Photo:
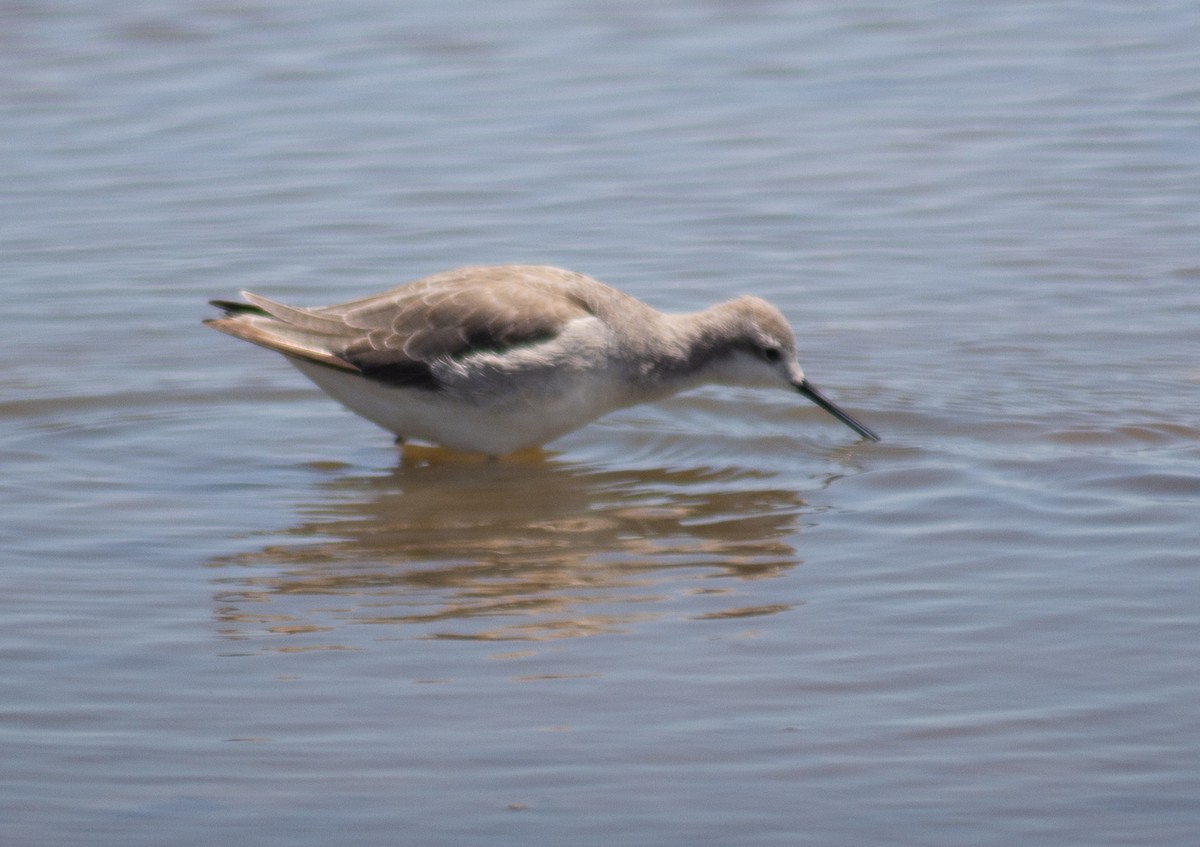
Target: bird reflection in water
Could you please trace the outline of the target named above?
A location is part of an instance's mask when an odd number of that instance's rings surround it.
[[[328,633],[349,624],[392,625],[405,637],[535,641],[621,631],[666,614],[665,607],[685,595],[689,603],[671,606],[671,614],[700,619],[747,617],[786,610],[787,604],[746,602],[737,585],[777,576],[800,563],[790,543],[805,504],[794,490],[772,486],[770,474],[723,468],[605,470],[562,462],[541,451],[496,462],[432,448],[409,448],[392,473],[375,476],[337,476],[320,486],[321,499],[302,509],[306,520],[284,533],[294,539],[211,563],[222,568],[216,613],[228,638],[251,638],[270,633],[300,636],[321,633],[326,641],[308,648],[298,643],[283,649],[330,649]]]

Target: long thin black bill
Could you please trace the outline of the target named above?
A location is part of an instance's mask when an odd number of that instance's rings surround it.
[[[879,436],[870,429],[856,420],[823,395],[807,380],[794,384],[798,391],[817,405],[865,438],[874,441],[880,441]]]

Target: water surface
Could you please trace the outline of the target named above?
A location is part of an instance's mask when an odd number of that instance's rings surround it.
[[[1071,4],[656,3],[174,3],[0,5],[0,256],[8,331],[0,335],[1,523],[0,839],[7,844],[515,844],[1126,845],[1194,843],[1200,834],[1200,628],[1196,508],[1200,500],[1200,258],[1200,11],[1193,3]],[[491,463],[424,450],[400,454],[385,434],[324,398],[279,358],[202,328],[206,300],[248,288],[292,303],[332,303],[460,264],[547,262],[589,273],[667,310],[696,309],[741,292],[768,297],[794,322],[812,381],[885,437],[870,445],[793,394],[710,390],[616,414],[554,443],[544,455]]]

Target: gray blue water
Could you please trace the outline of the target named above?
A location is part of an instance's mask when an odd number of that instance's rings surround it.
[[[1186,845],[1200,841],[1200,55],[1200,6],[1193,2],[587,2],[60,2],[0,4],[0,551],[0,842],[6,845],[554,845]],[[202,328],[206,300],[246,288],[301,305],[340,301],[460,264],[554,263],[590,274],[671,312],[699,308],[741,292],[770,298],[797,327],[803,364],[815,383],[885,437],[873,446],[794,395],[712,389],[616,414],[553,443],[545,456],[489,464],[435,452],[399,454],[387,435],[330,402],[278,357]]]

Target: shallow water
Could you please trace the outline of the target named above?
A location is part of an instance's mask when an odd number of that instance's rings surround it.
[[[1008,4],[573,3],[16,3],[0,6],[0,256],[8,331],[0,336],[1,515],[0,839],[5,844],[612,844],[1186,845],[1200,837],[1199,359],[1200,291],[1200,10],[1193,3]],[[815,383],[885,437],[870,445],[794,395],[711,390],[615,414],[532,455],[492,464],[428,449],[398,453],[386,435],[325,399],[279,358],[201,328],[205,300],[249,288],[292,303],[331,303],[462,263],[552,262],[591,274],[667,310],[689,310],[744,291],[772,299],[799,329],[802,362]]]

